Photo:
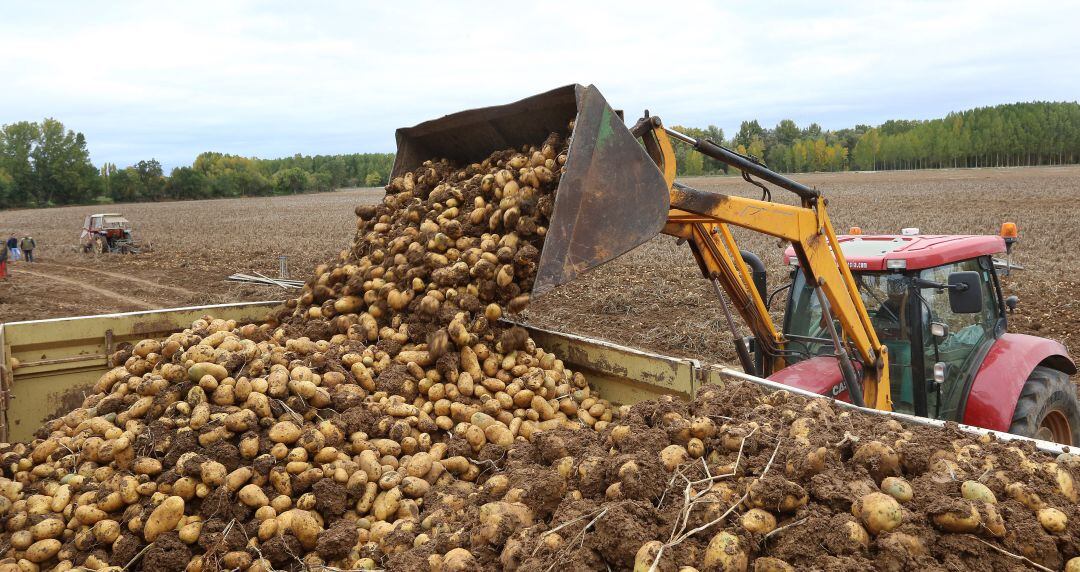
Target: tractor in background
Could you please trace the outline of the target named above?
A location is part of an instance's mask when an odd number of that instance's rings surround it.
[[[119,213],[103,213],[89,215],[85,218],[80,237],[81,250],[86,253],[92,252],[102,254],[108,253],[137,254],[146,249],[134,239],[132,231],[132,224]]]

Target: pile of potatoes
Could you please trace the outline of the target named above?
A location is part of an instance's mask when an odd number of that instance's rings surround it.
[[[204,319],[162,341],[144,340],[130,349],[122,365],[101,376],[83,406],[47,424],[34,442],[4,446],[0,484],[1,570],[123,567],[157,540],[173,535],[187,551],[179,569],[282,569],[328,565],[344,569],[375,567],[382,556],[410,546],[399,546],[403,535],[425,529],[420,517],[432,489],[477,483],[486,466],[482,459],[500,455],[516,442],[552,428],[602,430],[612,421],[612,406],[591,393],[583,377],[525,337],[517,348],[506,350],[501,339],[470,338],[448,350],[436,363],[417,357],[424,349],[401,349],[395,356],[375,344],[347,338],[339,342],[284,338],[284,329]],[[485,518],[496,523],[504,513],[526,522],[530,518],[515,506],[485,508]],[[220,540],[224,527],[244,532],[242,542]]]
[[[320,267],[300,297],[267,323],[242,325],[208,316],[163,340],[144,340],[111,356],[115,367],[100,378],[81,407],[43,426],[34,442],[0,445],[0,570],[148,568],[202,570],[234,569],[265,570],[329,566],[345,569],[374,568],[384,557],[421,542],[416,533],[434,524],[420,519],[430,491],[452,486],[460,492],[478,481],[510,446],[549,429],[602,431],[614,419],[611,405],[592,393],[581,374],[567,370],[560,359],[538,347],[522,329],[495,326],[505,309],[520,310],[527,300],[564,156],[564,139],[554,134],[540,146],[499,152],[481,163],[454,170],[446,161],[429,162],[391,183],[383,205],[358,208],[358,239],[333,268]],[[517,502],[484,508],[486,521],[532,520]],[[448,548],[445,570],[466,557]],[[452,497],[440,500],[443,510],[456,502]],[[297,335],[302,329],[324,335]]]
[[[620,407],[614,421],[599,431],[551,430],[516,443],[503,460],[478,482],[437,490],[410,547],[388,556],[387,568],[437,570],[494,569],[527,571],[555,569],[782,571],[802,569],[1022,569],[1039,566],[1076,572],[1080,569],[1080,508],[1075,479],[1080,475],[1080,457],[1066,453],[1054,459],[1027,446],[948,430],[915,427],[839,409],[826,400],[808,400],[782,391],[769,394],[735,381],[726,387],[705,386],[691,404],[667,398]]]
[[[908,426],[839,409],[823,399],[807,400],[782,391],[768,394],[739,383],[701,388],[698,398],[688,405],[664,398],[622,409],[617,421],[599,435],[591,454],[554,461],[565,487],[565,516],[556,511],[545,526],[522,531],[508,540],[500,557],[504,568],[536,569],[529,562],[560,562],[568,566],[595,566],[595,563],[636,570],[779,571],[813,569],[1021,568],[1032,563],[1052,569],[1080,570],[1080,456],[1066,453],[1054,459],[1029,447],[951,431]],[[606,519],[620,507],[633,508],[634,525],[611,524],[612,532],[581,529],[588,520],[575,522],[569,517],[582,512],[577,503],[592,501],[591,513]],[[616,530],[647,528],[645,543],[614,549],[608,536]]]
[[[471,334],[485,331],[507,311],[515,313],[527,306],[557,188],[566,162],[566,137],[552,133],[541,145],[497,152],[481,162],[458,169],[447,161],[427,161],[418,169],[393,179],[381,204],[356,207],[357,233],[351,248],[342,251],[336,263],[318,266],[299,297],[288,302],[289,313],[282,317],[295,323],[320,322],[322,338],[355,332],[373,342],[380,338],[380,329],[394,323],[394,317],[410,317],[406,322],[432,322],[449,327],[449,337],[460,344]],[[415,343],[430,343],[431,328],[393,326]]]

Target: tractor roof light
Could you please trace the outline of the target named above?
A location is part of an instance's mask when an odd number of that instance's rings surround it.
[[[858,226],[851,226],[848,233],[850,235],[858,236],[863,234],[863,230]]]
[[[1001,227],[1000,232],[1000,236],[1007,239],[1018,239],[1018,227],[1016,223],[1012,222],[1004,222]]]
[[[1001,227],[1000,234],[1004,241],[1006,246],[1006,252],[1011,255],[1011,249],[1018,241],[1018,227],[1016,223],[1012,222],[1004,222]]]
[[[920,230],[915,227],[902,228],[900,233],[904,236],[916,236],[920,234]]]
[[[907,261],[904,259],[891,259],[886,261],[886,268],[892,270],[905,270],[907,267]]]

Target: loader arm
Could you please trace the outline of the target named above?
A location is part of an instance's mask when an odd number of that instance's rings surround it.
[[[800,196],[802,205],[797,206],[702,191],[675,182],[676,160],[668,132],[656,117],[647,117],[630,131],[642,139],[646,150],[657,164],[670,188],[670,211],[662,233],[687,240],[704,275],[721,287],[758,342],[759,351],[764,353],[763,374],[768,375],[787,366],[785,337],[778,331],[742,257],[730,226],[756,231],[791,243],[810,284],[817,284],[828,303],[832,316],[840,322],[842,332],[838,354],[844,354],[846,342],[852,345],[862,366],[861,372],[845,371],[845,381],[859,386],[850,391],[853,399],[876,409],[892,410],[887,349],[878,339],[842,252],[826,210],[827,201],[817,193],[715,145],[671,132],[707,155],[741,169],[751,170],[763,179],[782,185]],[[843,367],[844,355],[837,355]]]
[[[717,290],[733,337],[738,335],[731,306],[755,334],[764,357],[762,372],[757,372],[744,342],[735,340],[745,370],[768,374],[790,365],[792,353],[782,333],[777,330],[741,256],[730,227],[746,228],[791,242],[826,314],[837,318],[821,320],[834,344],[841,372],[854,404],[891,410],[886,350],[878,341],[836,239],[819,192],[779,175],[750,159],[705,140],[700,141],[663,127],[658,118],[647,116],[630,129],[596,87],[573,84],[504,105],[463,111],[397,131],[398,150],[391,177],[401,176],[431,157],[443,157],[463,165],[484,160],[494,151],[531,145],[553,134],[570,139],[548,225],[531,295],[536,298],[664,233],[687,240],[705,276]],[[676,163],[671,137],[693,146],[698,151],[799,196],[801,205],[794,206],[700,191],[675,182]],[[851,356],[863,365],[856,372]]]

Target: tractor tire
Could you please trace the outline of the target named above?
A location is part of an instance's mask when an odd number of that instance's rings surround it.
[[[1065,372],[1042,366],[1036,366],[1028,378],[1017,401],[1009,433],[1046,440],[1072,446],[1080,445],[1080,399],[1077,394],[1077,387]]]

